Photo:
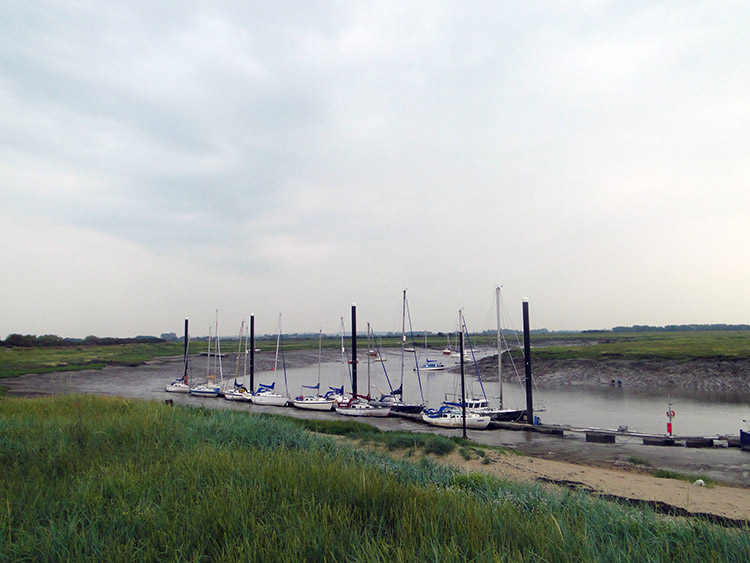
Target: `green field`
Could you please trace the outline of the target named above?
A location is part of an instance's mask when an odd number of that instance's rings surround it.
[[[0,561],[408,561],[746,561],[750,552],[750,529],[726,529],[697,518],[674,518],[596,498],[585,493],[503,481],[484,475],[463,473],[421,457],[426,444],[414,443],[413,461],[395,459],[304,429],[304,423],[282,417],[197,408],[168,407],[162,403],[70,395],[52,399],[0,399]],[[346,434],[349,423],[338,428],[320,427],[314,429]],[[352,424],[350,434],[361,433],[362,427]]]
[[[539,335],[532,338],[533,358],[542,359],[564,359],[568,358],[605,360],[618,358],[633,359],[716,359],[727,360],[750,359],[750,331],[696,331],[692,332],[588,333]]]

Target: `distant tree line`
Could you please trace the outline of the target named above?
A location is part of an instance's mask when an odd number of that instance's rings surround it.
[[[698,324],[676,325],[657,326],[643,325],[634,325],[629,327],[621,326],[614,327],[611,331],[620,333],[627,332],[680,332],[703,331],[727,331],[750,330],[750,325],[744,324],[720,324]],[[582,331],[585,332],[603,332],[601,331]]]
[[[66,338],[55,335],[23,335],[14,333],[9,335],[5,340],[0,340],[0,346],[11,347],[52,347],[75,346],[101,346],[140,343],[156,343],[165,342],[165,339],[153,336],[138,336],[131,338],[99,337],[92,335],[86,337],[82,339],[78,338]]]

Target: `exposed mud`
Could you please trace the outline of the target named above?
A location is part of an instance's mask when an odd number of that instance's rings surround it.
[[[566,385],[597,386],[610,384],[617,381],[630,388],[645,388],[649,387],[676,388],[706,391],[750,391],[750,360],[723,360],[701,359],[679,360],[641,360],[609,359],[605,361],[582,359],[532,361],[532,371],[535,382],[541,386],[561,386]],[[497,355],[479,360],[479,367],[482,377],[488,380],[497,380]],[[508,379],[515,379],[515,373],[508,369]],[[524,367],[522,363],[516,366],[523,376]]]

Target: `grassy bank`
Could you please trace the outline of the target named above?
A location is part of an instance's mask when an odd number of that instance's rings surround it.
[[[0,561],[44,560],[319,561],[615,561],[657,560],[688,561],[744,560],[750,552],[749,530],[725,530],[697,520],[674,520],[570,491],[552,493],[538,486],[504,483],[488,476],[459,473],[428,461],[396,461],[387,456],[355,450],[328,437],[308,432],[300,423],[280,417],[194,408],[173,408],[157,403],[88,396],[68,396],[45,399],[3,399],[0,407]],[[315,428],[341,434],[347,429]]]
[[[593,359],[597,360],[622,359],[686,360],[691,359],[734,360],[750,360],[750,331],[697,331],[693,332],[598,333],[584,333],[537,336],[533,339],[533,359]]]
[[[100,369],[108,365],[120,365],[135,366],[158,357],[171,356],[182,356],[184,348],[182,343],[163,343],[125,344],[121,345],[99,346],[32,347],[0,347],[0,378],[17,376],[28,373],[45,373],[83,370],[88,369]]]

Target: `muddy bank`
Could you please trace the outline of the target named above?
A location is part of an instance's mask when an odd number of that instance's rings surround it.
[[[750,392],[750,360],[723,360],[701,359],[679,360],[640,360],[610,359],[605,361],[582,359],[566,359],[564,360],[544,360],[532,361],[532,373],[537,384],[544,386],[561,386],[565,385],[598,386],[620,381],[622,385],[631,388],[646,388],[651,387],[688,389],[703,391],[735,391]],[[497,355],[481,359],[479,365],[481,376],[489,380],[497,380]],[[515,380],[516,376],[509,367],[507,380]],[[524,367],[522,361],[516,367],[523,377]]]

